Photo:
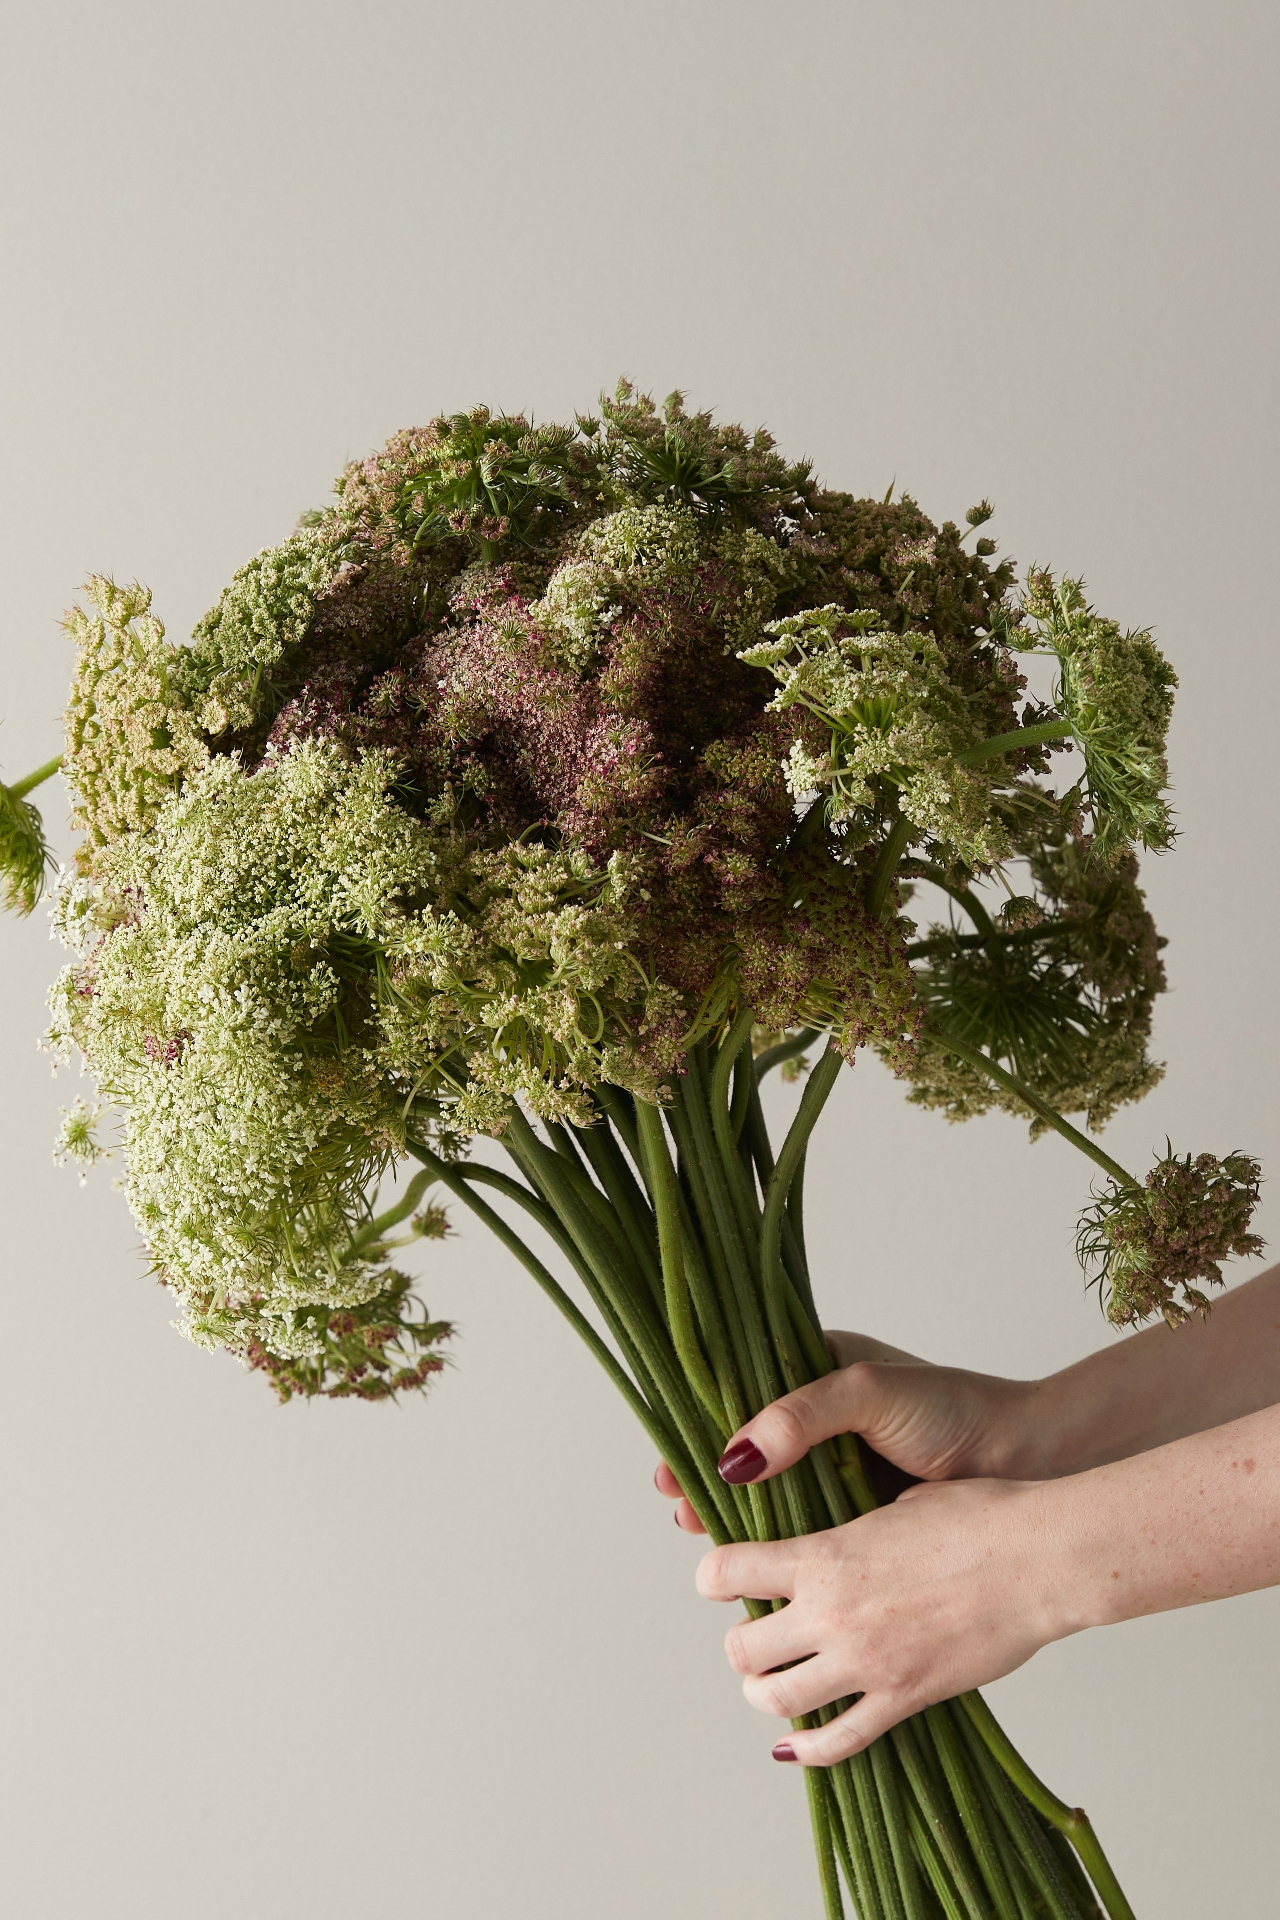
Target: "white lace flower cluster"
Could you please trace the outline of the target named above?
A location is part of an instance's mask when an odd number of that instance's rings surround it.
[[[801,737],[795,740],[784,764],[789,787],[798,802],[823,795],[829,820],[863,827],[869,840],[879,819],[896,807],[914,830],[913,839],[933,841],[943,856],[973,866],[997,863],[1011,851],[1006,831],[991,811],[991,770],[961,765],[960,756],[981,741],[964,699],[951,682],[942,651],[932,635],[886,631],[874,614],[851,613],[829,604],[768,624],[769,638],[742,650],[738,657],[773,674],[780,686],[770,705],[775,712],[798,706],[817,716],[827,730],[826,752],[816,753]]]
[[[346,1250],[367,1219],[366,1193],[403,1146],[409,1126],[441,1136],[500,1129],[515,1096],[550,1118],[586,1118],[584,1087],[604,1077],[656,1097],[652,1071],[640,1075],[617,1037],[628,1025],[680,1029],[679,997],[645,978],[632,952],[626,906],[638,881],[623,855],[596,871],[583,855],[520,842],[486,851],[410,816],[394,801],[395,764],[376,751],[350,762],[330,743],[310,741],[246,774],[234,756],[214,757],[159,809],[147,834],[126,834],[99,854],[94,882],[68,877],[59,893],[54,924],[79,954],[54,985],[49,1043],[63,1059],[77,1046],[123,1118],[128,1198],[158,1269],[189,1305],[188,1330],[207,1342],[244,1348],[251,1337],[286,1358],[311,1338],[299,1309],[349,1307],[372,1299],[385,1282],[381,1258],[348,1258]],[[83,1162],[93,1157],[91,1116],[77,1106],[64,1125],[62,1151]]]

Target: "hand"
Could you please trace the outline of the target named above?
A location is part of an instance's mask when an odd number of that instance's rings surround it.
[[[834,1331],[825,1337],[838,1364],[835,1372],[772,1403],[734,1435],[722,1458],[721,1471],[737,1484],[766,1479],[793,1464],[821,1440],[849,1431],[861,1434],[876,1451],[907,1472],[929,1481],[974,1477],[1040,1477],[1050,1470],[1045,1446],[1049,1426],[1041,1382],[1017,1382],[946,1367],[938,1367],[863,1335]],[[690,1534],[705,1531],[669,1469],[662,1463],[654,1479],[661,1493],[677,1500],[676,1523]]]
[[[824,1767],[861,1750],[897,1722],[923,1707],[1001,1677],[1022,1664],[1041,1647],[1083,1624],[1058,1612],[1057,1543],[1060,1537],[1040,1483],[973,1480],[909,1488],[895,1503],[829,1531],[789,1541],[722,1546],[705,1555],[697,1574],[699,1592],[714,1600],[785,1598],[790,1604],[778,1612],[736,1624],[726,1636],[726,1653],[750,1704],[767,1713],[793,1719],[849,1695],[862,1697],[822,1728],[794,1732],[774,1749],[775,1758]]]

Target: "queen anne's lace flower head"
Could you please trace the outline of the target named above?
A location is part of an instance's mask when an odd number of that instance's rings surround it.
[[[1079,1240],[1081,1258],[1101,1288],[1109,1319],[1116,1325],[1132,1324],[1159,1312],[1170,1326],[1208,1309],[1208,1297],[1194,1282],[1222,1285],[1221,1262],[1231,1256],[1250,1256],[1263,1250],[1263,1240],[1247,1230],[1259,1196],[1260,1166],[1251,1157],[1236,1152],[1221,1159],[1209,1152],[1180,1159],[1170,1150],[1149,1173],[1142,1188],[1113,1183],[1082,1216]]]
[[[286,1395],[321,1391],[377,1397],[428,1380],[448,1330],[416,1308],[372,1194],[412,1140],[456,1157],[474,1133],[501,1133],[517,1103],[551,1121],[589,1124],[603,1086],[663,1102],[693,1043],[750,1008],[764,1030],[827,1027],[847,1058],[869,1043],[952,1113],[976,1110],[992,1092],[934,1044],[936,1008],[964,1009],[981,1042],[1099,1120],[1155,1078],[1144,1046],[1160,964],[1125,842],[1155,843],[1167,674],[1146,637],[1122,637],[1069,593],[1034,585],[1021,614],[1009,600],[1013,568],[954,524],[935,527],[911,500],[871,502],[828,491],[754,435],[623,386],[592,417],[549,428],[481,408],[404,432],[339,476],[334,502],[241,568],[185,648],[169,643],[144,591],[97,579],[67,625],[78,647],[65,761],[83,845],[55,900],[55,925],[76,954],[53,990],[51,1045],[81,1051],[119,1117],[127,1193],[157,1271],[180,1297],[191,1337],[238,1353]],[[938,929],[913,953],[898,883],[932,872],[955,892],[1012,858],[1030,860],[1026,884],[981,949]],[[1035,633],[1058,651],[1067,719],[1086,751],[1091,840],[1077,793],[1056,799],[1047,785],[1046,709],[1025,707],[1013,648]],[[0,809],[0,850],[12,890],[31,887],[6,849],[32,823]],[[92,1160],[95,1115],[67,1113],[63,1151]],[[443,1217],[425,1201],[406,1232],[439,1233]]]

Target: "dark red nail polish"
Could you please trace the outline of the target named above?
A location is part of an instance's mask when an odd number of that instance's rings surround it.
[[[793,1748],[789,1742],[781,1742],[772,1747],[772,1756],[776,1762],[796,1762],[796,1756]]]
[[[750,1482],[757,1478],[767,1464],[766,1458],[757,1446],[748,1438],[743,1438],[732,1444],[724,1453],[718,1463],[718,1470],[723,1480],[730,1484],[738,1485]]]
[[[673,1518],[678,1528],[680,1525],[680,1515],[679,1508],[678,1505],[673,1514]]]

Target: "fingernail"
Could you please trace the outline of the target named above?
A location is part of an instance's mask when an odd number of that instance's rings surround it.
[[[781,1742],[772,1747],[772,1756],[775,1761],[784,1762],[796,1762],[796,1756],[793,1748],[790,1743]]]
[[[662,1470],[661,1465],[655,1469],[653,1478],[655,1486],[661,1491],[660,1475]]]
[[[680,1515],[679,1506],[677,1506],[673,1513],[673,1518],[678,1528],[680,1525]]]
[[[750,1439],[744,1438],[735,1442],[727,1449],[718,1462],[718,1470],[723,1480],[734,1485],[744,1484],[754,1480],[767,1465],[766,1457]]]

